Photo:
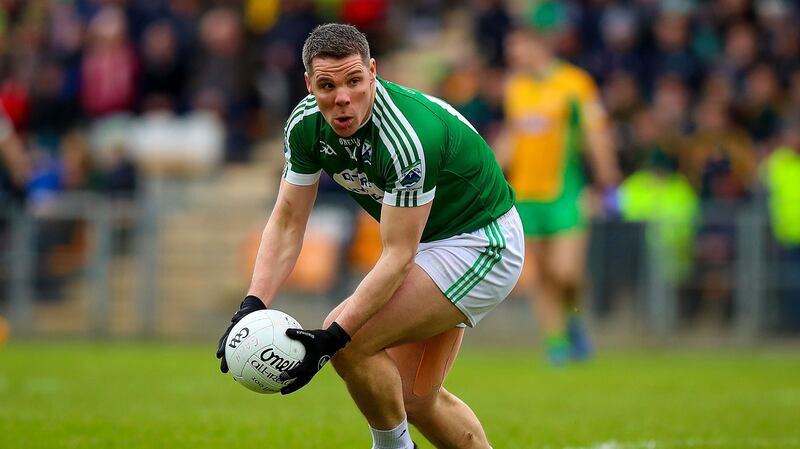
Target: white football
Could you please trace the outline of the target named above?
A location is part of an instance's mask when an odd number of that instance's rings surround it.
[[[298,365],[305,355],[305,348],[301,343],[286,336],[285,331],[290,328],[301,328],[300,324],[288,314],[272,309],[251,312],[243,318],[234,326],[229,334],[225,349],[225,354],[229,369],[235,380],[250,390],[261,393],[276,393],[293,381],[281,381],[278,376],[283,372]]]

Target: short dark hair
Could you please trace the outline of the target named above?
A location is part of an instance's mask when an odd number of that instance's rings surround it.
[[[330,57],[340,59],[356,54],[360,55],[366,64],[370,58],[369,45],[365,35],[352,25],[330,23],[317,26],[308,36],[303,46],[302,55],[304,67],[307,73],[311,73],[311,62],[316,57]]]

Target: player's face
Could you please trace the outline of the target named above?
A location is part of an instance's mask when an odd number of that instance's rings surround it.
[[[308,91],[316,98],[319,109],[326,121],[340,137],[348,137],[355,133],[364,122],[369,118],[374,98],[376,71],[375,59],[370,59],[369,66],[365,64],[360,55],[355,54],[341,59],[316,57],[311,61],[312,73],[305,73],[305,79]]]
[[[528,69],[534,66],[538,61],[547,59],[548,51],[545,42],[540,38],[538,38],[523,30],[515,30],[507,36],[505,43],[506,56],[509,66],[515,69]]]

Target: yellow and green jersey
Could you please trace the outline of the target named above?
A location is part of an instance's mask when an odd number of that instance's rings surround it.
[[[297,105],[286,123],[284,148],[286,161],[283,175],[287,182],[298,185],[310,185],[316,182],[322,169],[348,192],[370,215],[379,221],[382,203],[397,207],[413,207],[433,202],[430,214],[422,236],[422,242],[438,240],[482,228],[509,211],[514,205],[514,192],[504,178],[491,149],[463,116],[442,100],[378,78],[374,103],[369,120],[354,134],[346,139],[337,135],[322,116],[313,96],[308,96]]]
[[[511,75],[506,89],[504,109],[509,126],[513,154],[508,171],[509,180],[516,192],[518,201],[548,202],[556,200],[567,191],[575,193],[583,188],[585,182],[580,165],[579,150],[583,132],[591,132],[606,126],[605,114],[599,99],[596,84],[584,70],[565,62],[556,62],[545,77],[539,78],[527,73],[518,73]]]

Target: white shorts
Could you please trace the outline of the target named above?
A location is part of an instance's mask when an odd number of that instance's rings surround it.
[[[469,233],[460,234],[446,239],[420,244],[415,261],[431,278],[448,299],[467,316],[469,326],[473,327],[490,311],[508,296],[519,279],[524,261],[525,242],[522,223],[515,207],[485,227]]]

